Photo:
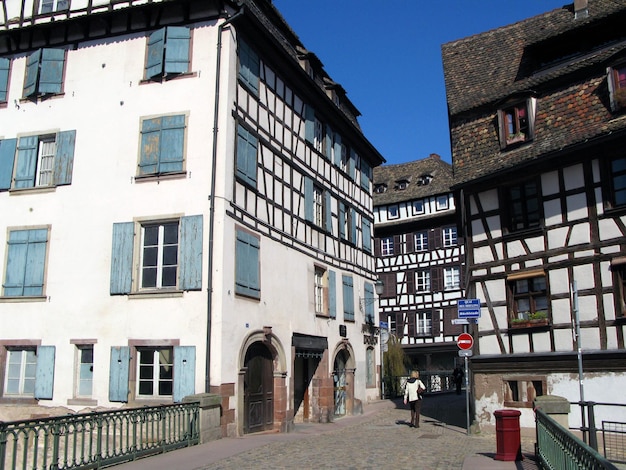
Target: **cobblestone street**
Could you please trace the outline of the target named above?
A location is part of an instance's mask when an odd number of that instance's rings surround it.
[[[420,429],[407,426],[410,411],[399,401],[385,401],[365,406],[365,415],[343,418],[328,424],[297,424],[295,432],[286,434],[270,433],[223,440],[120,466],[129,470],[187,469],[191,470],[242,469],[325,469],[332,468],[355,469],[395,468],[438,469],[537,469],[531,457],[534,453],[534,439],[522,438],[522,449],[527,458],[522,462],[502,462],[493,460],[496,450],[496,438],[494,434],[485,435],[477,434],[468,436],[465,429],[465,399],[463,395],[442,395],[425,397]]]

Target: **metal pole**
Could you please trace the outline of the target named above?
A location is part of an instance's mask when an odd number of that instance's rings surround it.
[[[468,357],[466,356],[464,357],[465,375],[466,399],[466,415],[467,431],[467,435],[470,435],[470,420],[469,397],[469,382],[468,361]]]
[[[575,280],[571,282],[573,318],[574,324],[573,332],[576,343],[579,381],[579,388],[581,412],[581,421],[583,437],[583,441],[587,444],[586,419],[584,409],[585,405],[584,400],[584,381],[582,361],[582,352],[580,330],[580,323],[578,303],[578,295],[576,282]]]

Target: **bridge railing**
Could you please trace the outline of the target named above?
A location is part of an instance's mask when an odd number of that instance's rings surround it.
[[[195,402],[70,415],[40,419],[8,422],[0,422],[0,470],[59,470],[77,468],[94,469],[177,448],[199,444],[199,404]]]
[[[592,469],[597,470],[618,470],[614,465],[595,450],[558,423],[539,408],[535,410],[536,430],[536,456],[542,468],[560,470]]]

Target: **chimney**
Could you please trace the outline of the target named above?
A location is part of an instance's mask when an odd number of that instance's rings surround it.
[[[587,18],[588,16],[588,0],[574,0],[574,9],[575,19],[580,19]]]
[[[435,153],[432,153],[428,156],[432,159],[439,159],[441,158],[440,155],[439,155]]]

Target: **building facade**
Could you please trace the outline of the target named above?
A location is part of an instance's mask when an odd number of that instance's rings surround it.
[[[464,297],[463,291],[464,251],[463,239],[458,234],[455,200],[451,188],[453,183],[452,166],[434,153],[427,158],[407,163],[377,167],[374,172],[374,204],[376,271],[385,288],[379,302],[381,320],[386,321],[391,333],[397,337],[414,368],[427,373],[429,391],[447,390],[450,386],[449,381],[458,359],[456,336],[463,331],[463,327],[451,321],[457,318],[457,300]]]
[[[581,1],[511,25],[442,45],[456,190],[465,231],[468,296],[481,299],[481,317],[474,332],[478,344],[471,362],[476,419],[480,425],[494,425],[494,410],[504,407],[520,408],[522,426],[534,426],[532,402],[537,395],[559,395],[574,403],[582,399],[608,403],[620,402],[614,392],[626,384],[625,315],[624,283],[626,244],[625,128],[626,49],[623,38],[626,3],[600,0]],[[622,421],[614,409],[599,410],[596,422],[610,414],[614,420]],[[579,413],[570,413],[570,425],[578,426]]]
[[[372,168],[385,161],[358,128],[358,112],[341,86],[331,80],[317,56],[306,50],[271,2],[260,0],[244,2],[193,0],[111,2],[106,0],[28,1],[0,4],[0,214],[0,266],[2,270],[0,349],[0,420],[10,420],[88,409],[175,402],[199,392],[221,395],[223,435],[236,435],[269,429],[289,430],[295,421],[324,421],[360,410],[358,404],[379,397],[378,338],[362,326],[375,320],[374,306],[363,311],[354,306],[374,293]]]

